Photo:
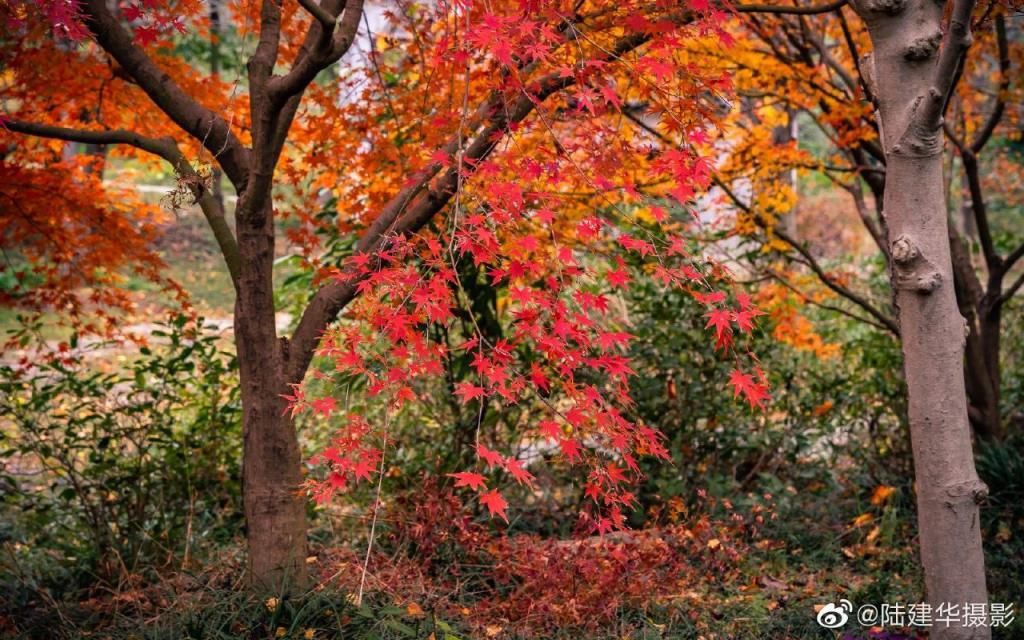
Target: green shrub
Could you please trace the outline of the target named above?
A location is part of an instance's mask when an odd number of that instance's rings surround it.
[[[0,366],[0,403],[4,412],[0,428],[0,540],[4,546],[0,566],[0,604],[5,608],[25,606],[43,590],[57,597],[80,586],[148,579],[147,572],[163,567],[188,565],[205,550],[240,531],[240,413],[234,357],[220,348],[219,337],[181,316],[151,332],[154,346],[138,348],[137,354],[108,343],[80,344],[75,338],[54,357],[36,362]]]

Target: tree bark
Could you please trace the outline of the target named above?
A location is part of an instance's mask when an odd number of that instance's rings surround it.
[[[856,9],[866,22],[874,47],[872,64],[887,170],[884,206],[890,226],[891,274],[901,333],[916,481],[921,554],[929,604],[987,603],[987,595],[978,508],[987,492],[974,467],[963,366],[967,324],[957,308],[943,177],[941,117],[963,52],[969,44],[969,21],[974,2],[957,0],[944,38],[942,28],[943,5],[932,0],[859,0]],[[937,640],[991,638],[989,628],[935,625],[931,637]]]
[[[240,370],[244,441],[243,458],[243,498],[248,540],[248,579],[255,590],[268,593],[285,593],[301,591],[307,586],[306,500],[300,490],[303,481],[301,455],[294,423],[288,412],[288,404],[284,397],[290,390],[285,372],[286,343],[276,335],[272,277],[273,253],[273,220],[266,202],[260,215],[247,215],[238,223],[238,243],[242,258],[235,309],[235,339]]]

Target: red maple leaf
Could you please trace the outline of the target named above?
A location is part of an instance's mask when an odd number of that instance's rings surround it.
[[[322,397],[324,398],[319,398],[311,402],[310,405],[316,414],[328,416],[336,409],[336,400],[332,397]]]
[[[498,491],[495,489],[482,494],[479,499],[481,504],[487,507],[490,516],[492,517],[496,515],[509,522],[506,514],[507,502]]]
[[[344,476],[336,472],[331,472],[328,477],[329,485],[332,490],[338,491],[342,490],[347,486],[347,482]]]
[[[558,423],[550,420],[543,420],[538,423],[538,430],[549,439],[556,440],[561,437],[562,431]]]
[[[627,347],[629,342],[633,335],[625,332],[603,332],[598,335],[598,340],[600,347],[603,351],[607,351],[617,347]]]
[[[714,291],[709,293],[695,292],[693,293],[693,297],[698,301],[704,304],[714,304],[722,302],[726,299],[726,294],[722,291]]]
[[[376,468],[375,461],[367,458],[361,458],[352,465],[351,470],[356,479],[369,480],[372,476]]]
[[[608,270],[605,276],[610,285],[617,288],[625,288],[631,279],[628,273],[625,269]]]
[[[491,467],[497,466],[501,467],[505,466],[504,458],[497,452],[489,449],[485,446],[479,443],[476,448],[477,455],[481,458]]]
[[[121,8],[125,19],[131,22],[141,19],[143,17],[143,13],[141,9],[138,5],[127,5]]]
[[[154,27],[148,26],[140,26],[135,29],[135,38],[138,43],[143,46],[147,46],[155,41],[159,34],[158,30]]]
[[[481,387],[468,382],[459,382],[455,387],[455,394],[459,396],[464,404],[474,399],[484,397],[485,393],[484,389]]]
[[[523,468],[522,463],[518,460],[509,460],[506,466],[508,473],[520,484],[524,484],[532,486],[534,477],[530,472]]]
[[[609,463],[606,467],[607,474],[610,481],[617,483],[625,481],[626,477],[621,468],[620,468],[614,464]]]
[[[559,441],[559,445],[562,451],[570,461],[573,461],[580,458],[581,454],[581,447],[575,439],[569,438],[563,438]]]
[[[757,309],[751,307],[735,313],[732,316],[738,327],[743,332],[748,333],[753,329],[754,323],[754,318],[764,314]]]
[[[472,472],[460,472],[456,473],[451,473],[447,475],[456,479],[455,488],[466,487],[479,491],[486,488],[486,478],[480,474]]]
[[[722,309],[713,309],[704,315],[709,319],[705,328],[710,328],[714,327],[716,334],[716,344],[720,347],[729,345],[731,333],[731,314],[728,310]]]
[[[730,383],[734,388],[734,397],[740,396],[741,394],[745,397],[752,407],[763,407],[764,403],[770,397],[768,393],[767,386],[763,383],[755,381],[753,377],[736,369],[731,372],[730,377]]]

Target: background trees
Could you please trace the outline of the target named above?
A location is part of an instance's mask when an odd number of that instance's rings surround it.
[[[728,162],[723,166],[721,179],[734,186],[728,194],[740,200],[739,231],[760,236],[771,252],[758,263],[765,266],[780,251],[818,278],[852,312],[898,337],[899,330],[889,293],[865,290],[829,261],[847,249],[875,253],[877,264],[889,265],[888,224],[884,209],[887,170],[873,101],[877,91],[869,72],[871,45],[865,25],[844,11],[814,16],[750,16],[747,21],[749,39],[741,38],[739,47],[724,54],[722,63],[732,70],[748,107],[736,113],[739,125]],[[1017,100],[1018,84],[1011,81],[1019,56],[1020,38],[1012,22],[1007,32],[1007,7],[994,4],[980,7],[973,17],[973,41],[951,94],[943,126],[945,162],[943,189],[950,194],[949,232],[958,305],[970,331],[966,347],[965,370],[972,428],[983,438],[1001,438],[1021,409],[1001,402],[1001,354],[1002,309],[1020,288],[1019,261],[1022,256],[1019,211],[1003,198],[1002,180],[1019,174],[1020,163],[1014,160],[1018,116],[1005,106]],[[790,177],[794,171],[819,175],[850,194],[847,202],[830,203],[835,216],[842,210],[861,223],[871,249],[834,235],[810,235],[814,225],[800,211]],[[777,133],[780,123],[799,123],[796,139],[780,143]],[[738,178],[750,192],[737,191]],[[805,181],[803,190],[813,189],[814,181]],[[775,265],[767,271],[784,277]]]

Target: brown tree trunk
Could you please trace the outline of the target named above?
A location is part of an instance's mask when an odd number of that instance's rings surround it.
[[[978,310],[974,322],[970,322],[966,348],[965,375],[969,404],[969,414],[971,427],[979,438],[986,440],[999,440],[1005,435],[1000,407],[1000,396],[1001,374],[999,368],[1000,350],[1001,313],[999,309],[989,310],[983,308]]]
[[[893,282],[901,333],[917,491],[919,534],[928,600],[934,608],[943,603],[987,603],[987,595],[978,506],[987,492],[974,467],[963,366],[967,326],[957,307],[948,231],[947,205],[943,179],[941,116],[962,54],[969,43],[969,18],[974,2],[956,1],[945,38],[942,29],[943,5],[932,0],[858,0],[856,8],[866,22],[874,45],[873,74],[887,168],[884,205],[890,228]],[[931,638],[990,638],[988,627],[933,626]]]
[[[950,228],[950,245],[955,294],[959,310],[966,321],[967,331],[965,350],[964,368],[970,425],[977,436],[984,439],[1000,439],[1004,434],[1000,409],[1000,388],[1001,384],[1000,357],[1001,309],[999,298],[1002,288],[1002,276],[996,273],[989,277],[987,290],[983,290],[977,277],[963,238],[954,229]]]
[[[999,271],[990,273],[985,294],[979,306],[978,310],[985,378],[990,387],[989,402],[985,408],[984,419],[984,427],[977,432],[985,438],[999,439],[1005,435],[1001,412],[1001,339],[1002,303],[1000,299],[1003,287],[1003,274],[1001,266]]]
[[[273,251],[273,228],[268,204],[259,215],[248,214],[238,222],[238,243],[242,258],[235,310],[235,336],[240,370],[244,436],[243,497],[247,528],[249,582],[255,590],[271,593],[299,592],[307,585],[306,500],[299,490],[303,481],[300,449],[294,423],[288,414],[284,395],[289,393],[285,371],[286,354],[284,344],[276,335],[272,277]]]

